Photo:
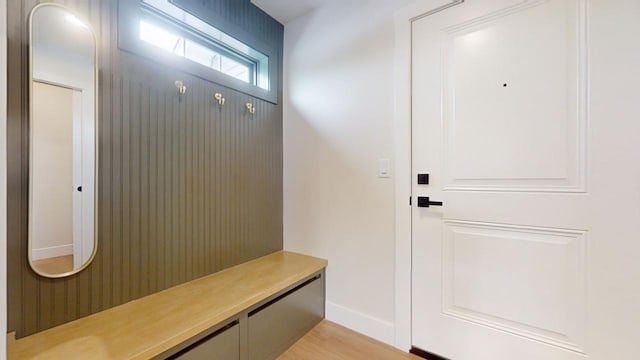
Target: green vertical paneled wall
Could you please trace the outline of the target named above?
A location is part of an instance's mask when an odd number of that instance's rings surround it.
[[[9,329],[21,337],[88,315],[282,249],[282,106],[256,99],[118,49],[117,42],[117,0],[76,0],[58,1],[88,18],[99,38],[99,148],[98,253],[89,268],[75,276],[58,280],[39,277],[30,268],[27,260],[29,159],[28,74],[28,13],[39,1],[34,0],[8,1],[8,82],[8,235]],[[283,26],[245,0],[205,1],[218,16],[282,51]],[[174,85],[175,80],[185,81],[188,93],[180,98]],[[222,92],[227,99],[224,107],[218,107],[213,99],[214,92]],[[247,101],[257,105],[256,115],[249,115],[243,107]]]

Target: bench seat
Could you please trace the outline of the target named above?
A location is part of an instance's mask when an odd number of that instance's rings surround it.
[[[274,298],[313,277],[319,278],[327,264],[327,260],[281,251],[172,288],[142,298],[24,338],[16,340],[14,334],[8,334],[8,359],[138,359],[167,358],[174,348],[177,352],[181,345],[189,343],[193,339],[213,331],[231,321],[242,324],[246,319],[249,310],[267,306]],[[322,286],[322,301],[324,301],[324,286]],[[244,320],[239,317],[245,311]],[[249,357],[245,353],[242,358]]]

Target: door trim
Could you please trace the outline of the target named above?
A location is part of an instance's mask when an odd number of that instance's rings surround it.
[[[411,76],[412,22],[464,2],[464,0],[418,0],[398,10],[395,14],[395,30],[394,73],[395,77],[394,142],[396,175],[395,190],[395,328],[395,346],[402,351],[408,351],[412,348],[411,331],[411,263],[412,252],[411,239],[411,207],[408,202],[411,195],[412,178],[411,159],[411,115],[412,111],[411,96],[411,90],[412,80]]]

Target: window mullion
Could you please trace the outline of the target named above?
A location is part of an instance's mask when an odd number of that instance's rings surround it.
[[[252,85],[261,87],[257,80],[259,71],[261,77],[268,74],[262,72],[258,64],[269,59],[260,54],[260,60],[249,57],[246,53],[261,54],[234,39],[229,43],[221,42],[224,38],[231,38],[213,27],[211,27],[214,37],[207,35],[208,30],[207,25],[198,19],[188,14],[166,0],[142,0],[141,4],[145,17],[140,19],[140,39],[146,42],[165,50],[172,49],[172,53],[193,62],[222,73]],[[234,42],[238,43],[242,50],[233,47]],[[166,43],[171,39],[176,39],[174,44]],[[227,69],[223,68],[223,64],[227,64]],[[143,37],[143,27],[146,32]]]

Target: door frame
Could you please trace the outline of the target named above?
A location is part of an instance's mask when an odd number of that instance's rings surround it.
[[[395,347],[406,352],[412,347],[412,321],[411,317],[412,311],[411,295],[412,291],[412,208],[409,204],[409,199],[412,194],[412,104],[411,100],[412,92],[412,22],[462,3],[466,0],[418,0],[396,11],[395,20],[394,79],[395,77],[394,141],[396,178],[395,187]]]

